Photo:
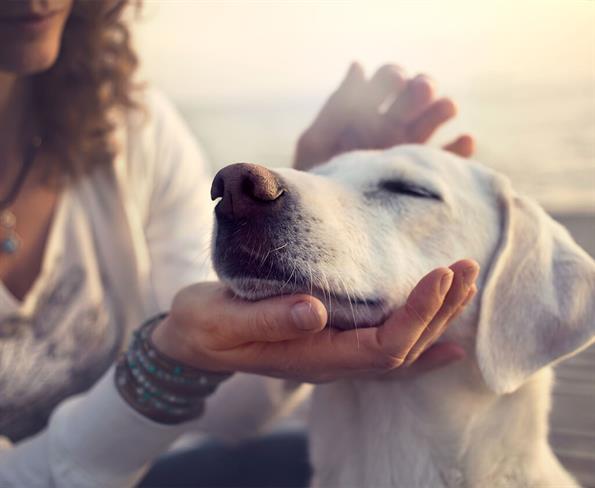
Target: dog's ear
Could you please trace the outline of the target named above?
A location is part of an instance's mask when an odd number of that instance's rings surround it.
[[[488,387],[500,394],[513,392],[531,375],[541,368],[589,345],[595,336],[595,261],[575,243],[566,230],[552,219],[534,202],[514,194],[507,180],[496,177],[495,184],[501,211],[501,236],[499,245],[488,273],[482,294],[476,348],[478,363]]]

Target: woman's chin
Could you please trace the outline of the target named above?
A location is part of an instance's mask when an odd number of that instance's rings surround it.
[[[59,44],[55,46],[44,44],[41,42],[31,42],[19,49],[12,49],[12,51],[4,53],[2,47],[0,47],[0,71],[11,73],[21,76],[25,76],[37,74],[47,70],[53,66],[57,60],[59,49]]]

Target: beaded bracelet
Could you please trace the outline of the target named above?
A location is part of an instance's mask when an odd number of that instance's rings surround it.
[[[163,313],[149,319],[137,330],[127,351],[121,355],[117,363],[115,377],[117,389],[128,404],[143,415],[157,422],[168,424],[178,424],[199,417],[204,410],[205,398],[214,392],[220,383],[230,377],[232,373],[219,373],[203,371],[178,362],[162,353],[155,347],[151,339],[152,331],[168,314]]]

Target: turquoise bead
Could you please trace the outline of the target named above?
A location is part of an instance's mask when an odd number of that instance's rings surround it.
[[[7,254],[12,254],[16,252],[18,248],[18,242],[17,240],[10,237],[7,238],[0,241],[0,251],[1,251]]]

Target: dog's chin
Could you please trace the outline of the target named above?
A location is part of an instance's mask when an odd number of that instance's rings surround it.
[[[302,288],[278,280],[264,279],[252,277],[236,277],[232,278],[220,277],[225,284],[241,299],[255,301],[282,295],[303,294],[311,295],[319,299],[326,307],[328,314],[327,326],[343,330],[376,326],[383,322],[387,317],[387,308],[383,301],[378,299],[356,299],[330,291],[317,288]]]

